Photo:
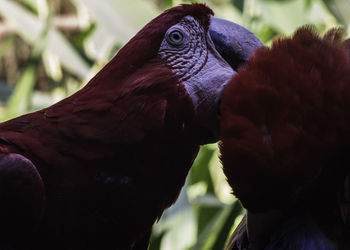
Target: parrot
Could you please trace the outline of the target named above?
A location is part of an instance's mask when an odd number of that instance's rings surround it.
[[[177,198],[193,161],[201,145],[217,141],[219,134],[219,104],[225,87],[240,66],[247,61],[251,52],[262,45],[261,41],[250,31],[239,25],[226,20],[213,17],[213,11],[204,4],[185,4],[168,9],[147,24],[79,91],[51,106],[10,120],[0,124],[0,249],[59,250],[76,250],[147,249],[152,225]]]
[[[246,209],[246,215],[230,239],[226,249],[302,250],[350,250],[350,51],[350,40],[345,40],[344,30],[340,28],[332,28],[322,36],[311,26],[302,26],[290,37],[280,37],[274,40],[270,47],[263,46],[255,50],[246,64],[241,67],[226,87],[221,104],[220,127],[220,149],[224,172],[234,193]]]

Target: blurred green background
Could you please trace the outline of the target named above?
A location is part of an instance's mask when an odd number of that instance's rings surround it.
[[[150,20],[167,8],[183,3],[196,1],[165,0],[0,0],[0,121],[4,121],[27,112],[37,110],[50,105],[73,93],[83,86],[132,36]],[[177,202],[165,212],[159,222],[154,225],[150,249],[175,250],[223,249],[229,235],[242,217],[244,211],[239,203],[231,194],[231,189],[227,184],[222,172],[216,143],[202,147]],[[279,35],[290,35],[298,27],[304,24],[313,24],[321,33],[330,27],[342,25],[349,31],[350,13],[350,0],[329,1],[315,0],[285,0],[281,1],[259,0],[209,0],[204,2],[213,9],[217,16],[239,23],[254,32],[264,43],[269,44],[273,38]]]

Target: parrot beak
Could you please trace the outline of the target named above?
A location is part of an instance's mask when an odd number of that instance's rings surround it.
[[[239,25],[229,21],[211,16],[208,32],[211,41],[209,41],[212,54],[219,62],[221,68],[211,71],[213,75],[206,86],[211,86],[209,92],[214,96],[211,98],[207,98],[207,100],[213,100],[214,103],[202,102],[198,108],[199,118],[202,130],[201,134],[201,138],[205,138],[201,144],[212,143],[217,141],[219,137],[219,119],[217,119],[220,115],[220,103],[227,85],[236,73],[238,68],[244,63],[248,61],[249,57],[254,50],[264,45],[254,34],[245,28]],[[214,110],[207,111],[212,108]]]
[[[239,25],[229,21],[211,16],[211,22],[209,28],[209,34],[214,44],[217,51],[227,62],[236,72],[240,65],[248,60],[250,54],[256,49],[264,45],[252,32],[245,28]]]
[[[250,55],[254,50],[264,45],[253,33],[239,25],[228,21],[211,16],[210,24],[207,35],[208,54],[207,58],[207,62],[202,70],[203,74],[197,73],[196,77],[200,79],[198,83],[187,84],[189,95],[193,97],[198,127],[195,128],[199,138],[200,144],[214,143],[219,139],[220,127],[218,116],[220,116],[220,103],[227,85],[236,73],[238,68],[244,63],[247,62]],[[190,87],[195,85],[195,89]],[[199,102],[196,100],[202,100]]]

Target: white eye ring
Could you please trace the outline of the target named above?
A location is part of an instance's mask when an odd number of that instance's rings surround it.
[[[174,29],[167,34],[166,39],[169,44],[173,46],[178,46],[182,45],[184,40],[184,36],[183,32],[177,29]]]

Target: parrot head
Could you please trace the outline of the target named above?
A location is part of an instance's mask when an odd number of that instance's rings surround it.
[[[207,131],[207,135],[202,143],[215,142],[218,138],[218,124],[217,113],[219,109],[219,103],[222,97],[223,91],[227,83],[236,72],[237,68],[248,59],[249,54],[256,48],[262,45],[259,39],[249,31],[238,25],[209,15],[202,23],[193,16],[187,15],[166,31],[159,50],[159,55],[177,76],[184,85],[193,103],[199,127]]]
[[[141,30],[125,45],[105,68],[97,74],[90,84],[105,82],[111,82],[115,79],[125,79],[132,75],[132,79],[124,86],[119,82],[118,89],[124,93],[115,93],[119,96],[126,95],[133,91],[155,88],[156,82],[167,82],[167,84],[176,84],[184,86],[187,94],[190,98],[193,106],[194,116],[192,127],[193,134],[197,134],[197,143],[202,144],[214,142],[218,140],[219,122],[217,115],[219,110],[219,103],[226,85],[241,64],[247,60],[251,52],[262,44],[258,38],[248,30],[234,23],[213,17],[213,11],[202,4],[186,4],[169,9],[154,19]],[[166,66],[173,78],[166,80],[164,72],[158,65]],[[146,68],[152,72],[145,73]]]

